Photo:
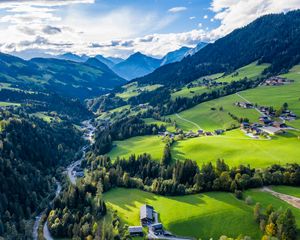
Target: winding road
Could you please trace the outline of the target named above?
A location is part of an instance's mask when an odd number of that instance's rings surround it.
[[[42,211],[36,218],[34,223],[33,232],[33,238],[34,240],[38,240],[38,230],[43,214],[45,214],[46,210],[46,209]],[[57,186],[55,195],[54,199],[50,202],[51,205],[56,197],[57,198],[59,195],[62,189],[61,183],[57,181],[56,182]],[[50,240],[53,238],[46,238]]]
[[[82,122],[84,134],[83,137],[86,140],[88,140],[88,144],[83,147],[79,150],[79,153],[82,153],[82,157],[78,160],[77,161],[70,164],[67,168],[67,174],[71,184],[75,185],[77,177],[73,174],[73,169],[77,166],[79,166],[85,157],[86,152],[89,147],[94,143],[94,137],[93,139],[94,133],[96,128],[92,125],[91,120],[86,121]],[[42,215],[46,213],[46,209],[45,208],[36,218],[34,224],[33,231],[32,235],[34,240],[38,240],[38,229],[41,222]],[[53,240],[53,239],[50,232],[48,228],[48,223],[47,220],[44,224],[43,229],[43,235],[44,239],[49,240]],[[56,183],[57,185],[56,193],[54,199],[50,202],[50,206],[52,204],[54,200],[58,197],[62,189],[61,183],[57,181]]]
[[[274,196],[286,202],[296,208],[300,209],[300,198],[285,194],[277,192],[268,187],[263,187],[261,190],[261,191],[269,193]]]

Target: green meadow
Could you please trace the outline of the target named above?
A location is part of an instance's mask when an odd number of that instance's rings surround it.
[[[232,166],[237,166],[240,164],[250,164],[251,167],[266,167],[273,164],[300,163],[300,149],[299,147],[300,141],[295,131],[286,133],[282,135],[272,137],[272,140],[262,139],[256,140],[246,136],[239,130],[234,130],[223,135],[207,137],[199,137],[176,142],[172,146],[172,158],[179,160],[190,159],[195,160],[200,167],[203,163],[214,162],[218,159],[224,159],[226,163]]]
[[[144,118],[146,119],[142,119],[144,120],[146,124],[150,125],[151,124],[156,124],[158,126],[165,126],[167,130],[167,131],[171,132],[175,132],[176,130],[174,126],[170,123],[165,122],[153,119],[154,118]]]
[[[224,97],[203,103],[202,103],[190,109],[180,112],[179,115],[183,118],[197,124],[202,128],[209,131],[217,129],[224,129],[238,124],[228,114],[229,112],[238,117],[246,117],[252,122],[256,122],[260,115],[255,109],[243,109],[235,106],[234,104],[238,101],[245,101],[244,99],[235,94]],[[295,81],[291,83],[281,86],[262,86],[252,89],[240,92],[239,94],[250,102],[265,106],[272,106],[278,109],[286,102],[289,104],[289,108],[300,117],[300,65],[297,65],[287,74],[282,75],[282,76]],[[176,121],[179,127],[186,131],[191,130],[198,130],[195,125],[181,119],[175,114],[167,116]],[[298,119],[295,121],[289,122],[288,125],[298,128],[300,128],[300,120]],[[223,110],[219,111],[222,106]]]
[[[255,62],[238,69],[234,72],[231,74],[221,77],[216,80],[219,82],[227,82],[238,81],[243,79],[247,77],[249,79],[253,79],[258,77],[261,76],[263,71],[268,67],[269,67],[269,64],[265,64],[257,65],[257,62]]]
[[[19,103],[5,102],[0,102],[0,107],[15,106],[20,106],[20,104]]]
[[[176,197],[166,197],[153,194],[134,189],[114,189],[104,194],[104,199],[108,205],[112,207],[126,224],[131,225],[140,225],[139,218],[139,210],[142,205],[146,203],[152,205],[159,214],[159,220],[164,224],[165,228],[175,234],[182,236],[188,236],[207,240],[211,238],[217,239],[224,234],[232,236],[237,236],[242,233],[249,235],[256,239],[261,237],[257,224],[254,222],[252,214],[252,207],[247,205],[242,201],[237,200],[232,194],[218,192]],[[226,222],[223,221],[226,217]]]
[[[126,100],[132,97],[137,96],[142,92],[145,91],[153,91],[162,86],[162,85],[157,84],[153,85],[143,86],[138,86],[136,82],[135,82],[128,84],[122,87],[125,90],[121,93],[117,94],[117,96]]]
[[[206,92],[209,92],[213,90],[214,89],[209,89],[206,87],[202,86],[199,86],[195,87],[190,87],[192,88],[183,87],[182,89],[171,94],[171,98],[174,100],[179,97],[186,97],[191,98],[197,95],[200,95]]]
[[[236,199],[231,193],[215,192],[184,196],[173,197],[165,196],[161,196],[135,189],[126,189],[118,188],[110,191],[104,194],[104,198],[107,204],[117,211],[124,223],[130,225],[139,225],[139,209],[144,204],[151,204],[159,214],[159,220],[162,222],[166,229],[180,236],[188,236],[207,240],[211,238],[218,239],[222,235],[236,237],[241,234],[250,236],[254,239],[261,239],[261,233],[258,225],[253,221],[253,208],[254,204],[250,206],[243,201]],[[267,193],[255,189],[244,192],[244,196],[251,196],[254,202],[260,202],[265,209],[271,203],[276,209],[282,206],[282,209],[291,208],[297,220],[297,225],[300,226],[300,210],[293,207],[279,199]]]
[[[157,136],[142,136],[140,137],[134,137],[126,140],[120,141],[116,141],[112,144],[114,145],[113,150],[108,153],[108,156],[110,156],[112,160],[115,160],[118,156],[128,158],[131,154],[140,155],[144,153],[148,153],[151,154],[152,158],[156,160],[160,160],[165,145],[162,140],[161,137]]]
[[[235,94],[228,96],[217,99],[211,101],[205,102],[187,110],[183,111],[177,114],[182,118],[180,118],[175,114],[167,116],[176,122],[179,128],[183,129],[185,131],[194,130],[194,131],[198,130],[196,126],[188,121],[198,124],[201,128],[208,131],[212,131],[218,129],[225,129],[230,128],[234,126],[239,126],[238,122],[233,119],[229,114],[230,113],[240,118],[241,117],[247,118],[251,121],[257,121],[260,115],[256,110],[252,109],[245,109],[235,106],[234,104],[239,101],[243,101],[238,95]]]

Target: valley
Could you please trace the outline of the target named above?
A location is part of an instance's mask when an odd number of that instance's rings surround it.
[[[300,10],[288,12],[263,16],[243,27],[235,30],[211,43],[197,41],[193,48],[182,46],[159,57],[137,51],[127,52],[126,57],[71,52],[55,54],[51,57],[24,59],[0,52],[0,239],[79,239],[86,240],[101,239],[106,240],[175,239],[232,240],[300,240],[300,234],[300,54]],[[156,38],[152,38],[126,42],[116,41],[104,46],[108,49],[114,45],[124,48]],[[90,44],[97,49],[103,46],[97,43]]]

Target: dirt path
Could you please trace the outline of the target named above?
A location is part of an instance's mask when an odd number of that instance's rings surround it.
[[[299,198],[289,195],[277,192],[268,187],[263,187],[261,190],[261,191],[269,193],[278,198],[286,202],[296,208],[300,209],[300,198]]]
[[[198,124],[189,120],[182,117],[178,114],[176,113],[175,115],[180,119],[186,122],[190,123],[198,128],[198,130],[203,130]]]
[[[238,93],[235,94],[246,102],[250,104],[253,104],[251,102],[242,96]],[[263,116],[265,116],[265,114],[261,112],[258,108],[254,108],[255,110]]]

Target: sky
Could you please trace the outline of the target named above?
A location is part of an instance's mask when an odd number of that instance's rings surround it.
[[[246,25],[257,18],[266,14],[285,12],[300,8],[300,0],[0,0],[0,51],[12,54],[17,54],[26,58],[61,54],[70,52],[81,55],[85,54],[91,56],[99,54],[110,56],[127,58],[130,54],[138,51],[151,56],[160,57],[183,46],[193,47],[201,41],[212,42],[238,28]]]

